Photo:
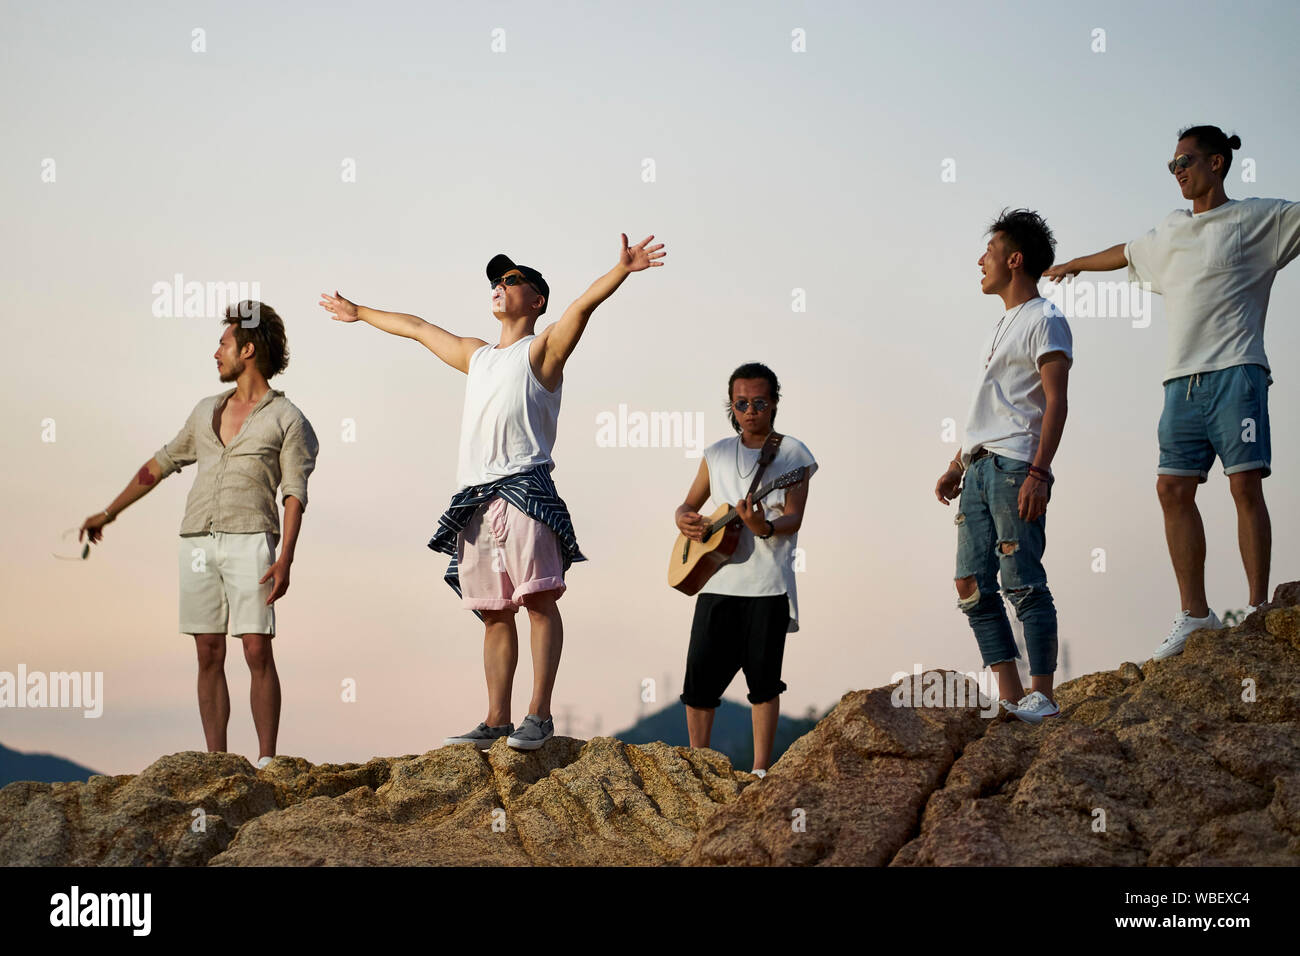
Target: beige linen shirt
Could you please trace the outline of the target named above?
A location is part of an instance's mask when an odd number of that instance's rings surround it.
[[[280,390],[270,389],[250,412],[229,446],[223,445],[213,417],[235,390],[231,390],[201,400],[175,438],[154,455],[165,477],[196,461],[199,468],[188,496],[180,533],[183,537],[211,532],[280,534],[279,515],[275,499],[276,486],[282,486],[283,498],[296,497],[306,509],[308,477],[314,469],[319,444],[310,423]]]

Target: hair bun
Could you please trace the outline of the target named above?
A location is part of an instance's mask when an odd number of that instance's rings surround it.
[[[1227,143],[1230,148],[1234,150],[1240,149],[1241,145],[1241,141],[1239,135],[1234,134],[1227,138]]]

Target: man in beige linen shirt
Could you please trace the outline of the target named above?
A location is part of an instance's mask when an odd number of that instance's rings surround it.
[[[200,401],[174,439],[144,465],[106,510],[86,519],[80,530],[98,544],[104,526],[166,476],[195,461],[199,465],[179,533],[180,631],[194,635],[197,650],[199,707],[208,751],[226,751],[230,704],[224,669],[227,632],[241,638],[251,677],[251,706],[259,743],[259,768],[269,763],[275,753],[280,709],[280,687],[270,643],[275,633],[274,602],[287,591],[302,516],[307,502],[307,481],[314,467],[319,444],[309,422],[281,391],[270,388],[267,381],[288,366],[288,351],[282,319],[267,305],[246,301],[230,308],[215,357],[221,382],[234,382],[235,388]],[[276,558],[280,529],[275,497],[277,485],[282,489],[284,508],[283,548]]]

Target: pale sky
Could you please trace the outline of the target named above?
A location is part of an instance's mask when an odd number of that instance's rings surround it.
[[[484,264],[497,251],[544,271],[554,297],[541,329],[614,262],[620,232],[667,243],[666,267],[633,276],[598,310],[566,371],[554,476],[589,562],[573,566],[561,603],[567,637],[556,695],[557,731],[610,734],[637,719],[643,678],[659,682],[656,709],[680,693],[693,602],[663,582],[674,514],[699,464],[681,448],[597,447],[602,412],[703,412],[707,442],[730,434],[721,407],[730,370],[750,359],[769,363],[783,384],[778,429],[805,442],[820,462],[799,539],[808,566],[799,576],[800,632],[787,641],[782,711],[795,716],[919,666],[977,670],[980,655],[952,588],[956,530],[931,490],[957,445],[943,440],[949,417],[960,440],[984,338],[1003,308],[978,290],[985,227],[1004,205],[1037,208],[1057,233],[1059,261],[1136,237],[1184,203],[1166,169],[1180,127],[1209,122],[1242,136],[1227,195],[1300,197],[1293,49],[1300,18],[1294,3],[915,4],[793,3],[526,4],[5,4],[0,266],[12,374],[4,378],[0,670],[104,672],[104,715],[54,710],[0,710],[0,742],[17,750],[53,752],[106,772],[136,772],[165,752],[202,748],[192,638],[177,632],[176,538],[193,469],[172,476],[112,525],[87,563],[55,561],[58,534],[106,506],[203,397],[225,390],[213,372],[218,318],[154,316],[155,282],[253,282],[286,320],[292,364],[274,383],[311,419],[322,443],[288,595],[278,603],[276,650],[284,696],[279,752],[332,763],[429,750],[485,717],[480,625],[441,580],[447,559],[424,546],[453,491],[464,378],[414,342],[331,321],[315,302],[324,289],[495,342]],[[1166,325],[1160,299],[1152,323],[1069,314],[1076,350],[1045,559],[1071,676],[1147,659],[1180,609],[1154,490]],[[1265,341],[1271,363],[1273,583],[1300,578],[1297,326],[1300,274],[1293,265],[1275,283]],[[1219,463],[1199,496],[1209,538],[1209,601],[1218,612],[1247,604],[1231,501]],[[230,639],[231,750],[257,757],[240,648]],[[516,680],[516,722],[526,709],[532,667],[525,649]],[[744,700],[743,676],[726,696]],[[350,678],[358,701],[339,699]]]

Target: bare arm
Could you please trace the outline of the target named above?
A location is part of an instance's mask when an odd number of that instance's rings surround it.
[[[810,476],[803,479],[800,483],[786,490],[784,507],[780,516],[772,522],[773,534],[794,534],[801,528],[802,520],[806,507],[810,483]]]
[[[697,511],[709,497],[710,483],[708,469],[705,460],[701,459],[700,467],[683,503],[675,511],[675,521],[680,531],[689,538],[699,541],[708,522]]]
[[[1125,243],[1121,243],[1094,254],[1074,259],[1062,264],[1054,266],[1043,273],[1044,277],[1056,282],[1067,276],[1073,276],[1085,271],[1110,271],[1127,267],[1128,262],[1125,252]]]
[[[102,512],[87,518],[79,530],[78,541],[82,540],[83,534],[88,536],[90,541],[97,543],[102,539],[102,527],[114,521],[119,513],[153,489],[162,478],[162,469],[156,460],[152,458],[144,464],[124,489],[106,509],[107,513]]]
[[[1045,354],[1040,363],[1040,371],[1045,397],[1045,407],[1041,427],[1041,436],[1032,468],[1048,469],[1060,442],[1068,410],[1067,395],[1069,362],[1061,351]],[[1018,512],[1025,521],[1033,521],[1045,514],[1048,501],[1049,483],[1045,477],[1031,470],[1021,486],[1018,498]]]
[[[1061,441],[1068,410],[1067,392],[1068,388],[1069,363],[1062,352],[1053,352],[1044,356],[1040,366],[1040,371],[1045,398],[1045,408],[1041,428],[1041,437],[1033,465],[1048,470]]]
[[[387,312],[358,305],[336,294],[322,293],[321,306],[332,313],[336,320],[346,322],[363,321],[385,332],[420,342],[448,365],[464,373],[468,373],[469,359],[477,349],[487,344],[484,340],[472,337],[461,337],[411,314]]]
[[[288,591],[290,580],[290,570],[299,534],[304,506],[297,497],[290,495],[284,498],[283,532],[280,553],[273,565],[268,569],[258,583],[264,583],[269,577],[274,577],[274,584],[265,604],[269,606]]]
[[[631,273],[663,265],[662,243],[646,248],[653,234],[629,249],[626,234],[622,234],[619,261],[610,271],[593,282],[590,287],[569,306],[559,321],[545,330],[546,341],[537,376],[545,387],[553,390],[558,383],[565,364],[577,345],[594,310],[613,293]]]

